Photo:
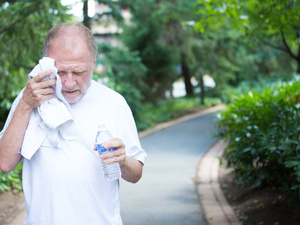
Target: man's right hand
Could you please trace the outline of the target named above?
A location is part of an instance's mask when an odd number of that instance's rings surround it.
[[[22,99],[23,102],[28,109],[32,109],[38,107],[43,101],[51,99],[53,96],[54,88],[50,87],[56,83],[56,79],[50,79],[43,81],[42,80],[53,72],[52,70],[47,70],[42,72],[28,81],[28,83],[24,91]]]

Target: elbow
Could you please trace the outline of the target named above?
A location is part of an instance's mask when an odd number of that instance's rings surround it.
[[[6,164],[2,163],[0,163],[0,168],[1,172],[6,173],[12,172],[11,171],[15,168],[13,168],[10,166]]]
[[[141,179],[142,175],[138,176],[137,176],[133,179],[128,181],[134,184],[136,183]]]
[[[137,183],[141,178],[141,176],[139,177],[130,178],[124,177],[122,175],[122,178],[128,182],[132,183],[133,184]]]
[[[0,171],[2,171],[4,173],[8,173],[12,171],[20,161],[21,160],[16,161],[16,163],[14,163],[10,161],[6,160],[2,158],[0,160]]]

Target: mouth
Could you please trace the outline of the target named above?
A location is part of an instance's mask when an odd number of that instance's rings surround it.
[[[79,90],[63,90],[62,93],[68,96],[76,95],[77,94]]]

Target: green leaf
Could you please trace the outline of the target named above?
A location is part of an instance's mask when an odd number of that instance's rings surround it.
[[[285,162],[286,167],[291,167],[300,166],[300,161],[289,161]]]

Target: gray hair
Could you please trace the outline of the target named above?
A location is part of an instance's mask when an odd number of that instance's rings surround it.
[[[52,43],[57,37],[58,39],[60,35],[64,33],[66,27],[67,28],[74,28],[73,30],[74,34],[75,34],[82,37],[86,42],[93,58],[95,60],[96,60],[98,49],[95,39],[95,38],[91,31],[85,26],[81,23],[77,23],[71,22],[73,23],[62,23],[50,29],[45,39],[43,47],[42,52],[44,56],[47,56]]]

